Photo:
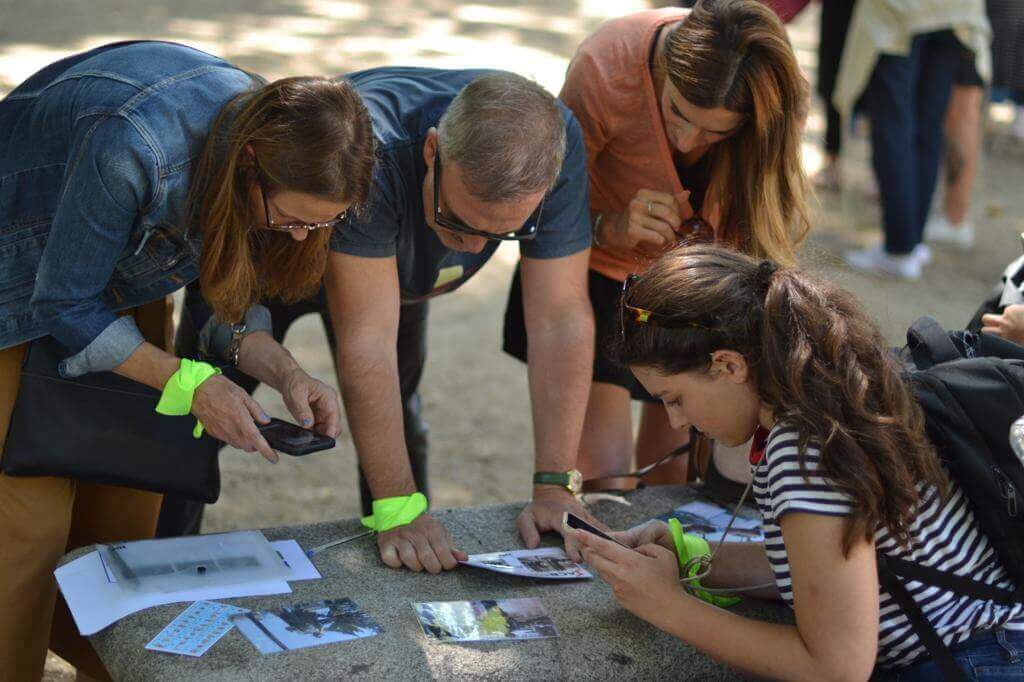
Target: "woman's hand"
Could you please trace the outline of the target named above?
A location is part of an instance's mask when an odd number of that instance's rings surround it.
[[[340,406],[337,392],[326,384],[313,378],[301,369],[293,369],[281,384],[282,398],[291,413],[299,424],[306,428],[311,428],[319,433],[335,438],[340,434]]]
[[[665,611],[665,605],[670,597],[683,595],[683,591],[679,581],[678,564],[675,553],[657,544],[644,544],[632,551],[588,532],[574,530],[585,560],[612,589],[617,602],[631,613],[660,627],[658,619]]]
[[[199,420],[210,435],[232,446],[247,452],[257,451],[270,462],[277,463],[278,454],[271,448],[257,428],[257,424],[269,423],[269,417],[256,401],[238,385],[221,375],[214,375],[205,380],[194,392],[191,413]]]
[[[688,202],[689,192],[684,191],[676,195],[641,188],[632,200],[624,213],[607,215],[596,238],[600,244],[623,249],[631,249],[646,257],[654,257],[675,244],[678,238],[676,232],[683,220],[693,214]]]
[[[659,545],[675,553],[675,545],[668,528],[668,524],[663,521],[654,519],[624,531],[612,532],[610,535],[629,547],[636,548],[645,545],[654,544]]]

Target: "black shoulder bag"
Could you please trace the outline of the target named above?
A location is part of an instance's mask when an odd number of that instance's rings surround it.
[[[158,391],[110,372],[91,373],[74,379],[60,377],[57,367],[62,358],[62,348],[49,336],[30,343],[22,368],[21,381],[6,440],[0,470],[10,476],[54,476],[139,489],[210,503],[217,501],[220,490],[218,451],[223,443],[204,434],[198,441],[191,435],[196,420],[190,415],[175,417],[160,415],[154,411],[161,395]]]

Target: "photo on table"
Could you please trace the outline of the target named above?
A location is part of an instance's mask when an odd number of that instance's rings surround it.
[[[580,565],[572,561],[561,547],[549,547],[530,550],[520,550],[470,555],[462,564],[509,575],[543,579],[581,579],[592,578],[592,574]]]
[[[382,627],[348,598],[284,607],[280,609],[245,613],[233,617],[232,621],[241,633],[263,654],[268,654],[375,636],[383,632]]]
[[[559,636],[557,629],[540,600],[536,598],[418,603],[413,605],[424,632],[429,640],[441,642],[461,642],[507,640],[524,640],[554,638]]]
[[[685,503],[661,518],[667,520],[673,517],[679,520],[685,532],[700,536],[709,542],[716,542],[724,540],[728,542],[764,542],[760,513],[756,509],[745,507],[741,508],[727,535],[725,531],[732,519],[733,511],[712,501],[699,499]]]

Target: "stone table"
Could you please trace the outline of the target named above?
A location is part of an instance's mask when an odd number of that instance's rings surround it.
[[[513,577],[465,567],[438,576],[386,568],[379,561],[374,540],[369,537],[324,552],[313,559],[324,579],[291,583],[292,594],[220,600],[256,610],[348,596],[384,627],[381,636],[263,656],[236,630],[232,630],[199,659],[147,651],[144,646],[187,605],[180,603],[151,608],[128,617],[91,637],[91,641],[114,679],[178,680],[335,679],[397,680],[416,679],[604,680],[609,679],[738,679],[736,673],[631,615],[614,602],[610,589],[601,579],[582,581],[545,581]],[[412,602],[527,597],[540,597],[559,630],[561,638],[538,641],[452,644],[427,642],[413,611]],[[437,511],[462,550],[472,554],[520,548],[515,522],[521,504],[500,505]],[[628,494],[631,507],[602,500],[591,509],[613,528],[624,528],[670,511],[693,495],[686,487],[659,487]],[[263,530],[270,540],[294,538],[305,548],[359,531],[359,520],[351,520]],[[780,604],[747,599],[735,610],[756,618],[781,621],[791,617]],[[64,557],[66,562],[90,550],[83,548]],[[557,535],[545,536],[545,544],[557,544]]]

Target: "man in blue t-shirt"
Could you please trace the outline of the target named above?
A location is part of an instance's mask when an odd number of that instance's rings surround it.
[[[329,330],[350,427],[360,462],[364,511],[387,529],[377,535],[382,560],[390,566],[437,572],[455,567],[463,556],[440,521],[422,510],[422,500],[413,494],[426,491],[426,430],[420,418],[417,390],[426,355],[426,323],[429,299],[462,286],[493,254],[502,241],[519,241],[526,325],[529,336],[529,380],[534,419],[535,468],[533,499],[520,515],[518,525],[527,547],[537,546],[540,532],[560,529],[564,510],[590,518],[570,492],[579,485],[575,466],[591,376],[594,324],[587,294],[587,267],[590,243],[586,157],[580,129],[571,112],[536,83],[507,72],[386,67],[350,74],[372,117],[380,154],[368,210],[338,227],[332,239],[324,301],[287,306],[271,303],[275,337],[283,337],[289,322],[304,311],[329,309]],[[573,543],[567,549],[573,558],[580,558]]]

